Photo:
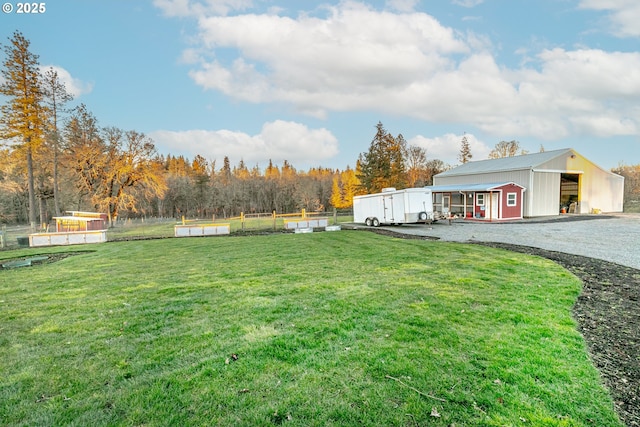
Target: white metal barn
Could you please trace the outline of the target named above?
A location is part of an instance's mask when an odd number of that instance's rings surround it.
[[[614,212],[622,212],[623,208],[624,178],[600,167],[579,154],[571,148],[511,157],[470,162],[434,176],[434,185],[479,184],[502,182],[512,182],[526,188],[523,206],[523,217],[530,217],[556,215],[563,209],[573,213]]]

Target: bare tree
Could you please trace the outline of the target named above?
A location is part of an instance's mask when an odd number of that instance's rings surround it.
[[[64,165],[73,173],[76,190],[77,202],[79,206],[85,197],[90,197],[97,192],[101,177],[106,166],[106,159],[104,155],[106,148],[100,132],[97,120],[84,104],[80,104],[73,112],[64,129],[64,140],[65,144]]]
[[[409,187],[423,186],[426,185],[427,167],[427,154],[426,149],[414,145],[408,147],[406,156],[407,170],[407,179]]]
[[[432,160],[428,160],[426,166],[426,170],[425,185],[433,185],[433,177],[438,174],[447,170],[451,167],[443,162],[444,161],[437,159]]]
[[[636,212],[640,211],[640,164],[632,165],[625,165],[621,164],[616,168],[612,169],[613,172],[624,177],[624,210],[628,212]]]
[[[489,159],[494,159],[507,157],[511,157],[519,155],[527,154],[527,151],[521,149],[519,141],[513,140],[511,141],[503,141],[499,142],[489,154]],[[541,150],[544,151],[544,149]]]

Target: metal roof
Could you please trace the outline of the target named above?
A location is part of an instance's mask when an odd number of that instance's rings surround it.
[[[517,186],[521,188],[525,188],[520,185],[516,184],[512,182],[500,182],[496,183],[467,184],[438,185],[434,186],[427,186],[426,188],[430,189],[433,192],[488,192],[497,188],[507,185],[512,184]]]
[[[435,176],[450,176],[475,174],[491,172],[510,171],[515,170],[532,169],[541,165],[559,156],[564,155],[569,152],[575,152],[570,148],[565,149],[509,157],[476,161],[471,161],[449,170],[441,173]]]
[[[81,222],[87,222],[104,221],[103,219],[95,217],[90,217],[70,216],[61,216],[57,217],[53,217],[53,219],[58,220],[72,221]]]

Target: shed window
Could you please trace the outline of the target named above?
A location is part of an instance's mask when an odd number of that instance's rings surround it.
[[[477,194],[476,197],[476,204],[479,206],[484,206],[485,203],[484,202],[485,199],[484,198],[485,195],[483,194]]]
[[[518,205],[517,204],[517,193],[507,193],[507,206],[511,206],[510,207]]]

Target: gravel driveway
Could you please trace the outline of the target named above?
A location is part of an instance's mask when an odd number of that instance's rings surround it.
[[[448,221],[439,221],[431,225],[405,225],[398,227],[381,227],[389,230],[409,234],[439,238],[443,241],[465,242],[470,241],[507,243],[540,248],[548,250],[601,259],[634,268],[640,270],[640,214],[614,214],[610,215],[584,215],[576,216],[570,215],[541,219],[527,219],[515,222],[490,223],[459,220],[453,220],[450,226]]]

